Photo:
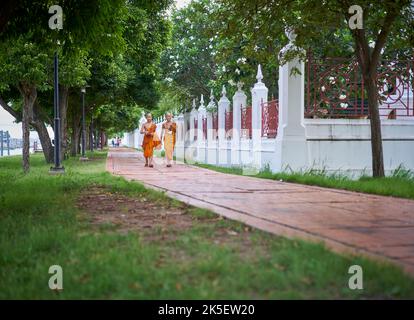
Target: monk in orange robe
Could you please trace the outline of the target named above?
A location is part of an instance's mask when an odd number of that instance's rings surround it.
[[[157,126],[153,122],[151,113],[148,113],[145,115],[147,122],[143,124],[140,133],[144,135],[142,146],[144,152],[145,162],[145,167],[153,167],[153,154],[154,148],[161,146],[161,141],[158,137],[156,133]]]
[[[172,114],[168,112],[165,116],[167,121],[163,123],[162,127],[161,140],[164,143],[165,157],[167,163],[167,167],[171,167],[171,163],[173,159],[173,155],[176,137],[176,123],[172,121]]]

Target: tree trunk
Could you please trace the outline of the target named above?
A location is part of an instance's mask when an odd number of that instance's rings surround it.
[[[93,151],[94,149],[94,142],[93,125],[93,120],[91,120],[89,132],[89,141],[90,151]]]
[[[47,163],[53,163],[54,161],[54,149],[46,126],[44,121],[41,119],[40,112],[40,108],[36,102],[34,106],[33,120],[31,124],[34,127],[38,134],[41,143],[44,156]]]
[[[370,119],[371,141],[372,169],[373,177],[384,177],[384,166],[381,127],[381,123],[378,106],[377,68],[377,65],[380,57],[376,54],[373,60],[364,32],[360,30],[353,35],[355,35],[356,51],[359,65],[361,69],[366,91],[367,90],[369,115]]]
[[[54,160],[53,146],[48,132],[45,123],[42,119],[40,107],[35,100],[33,107],[33,118],[30,123],[37,132],[41,143],[46,163],[52,163]],[[22,114],[11,107],[0,97],[0,105],[10,114],[18,121],[22,118]]]
[[[103,150],[104,146],[104,135],[102,130],[100,130],[99,133],[99,139],[100,149]]]
[[[20,83],[18,88],[23,98],[22,123],[22,138],[23,142],[22,159],[23,171],[28,174],[30,167],[30,123],[33,118],[33,106],[35,101],[37,97],[37,91],[35,86],[30,84],[24,83]]]
[[[61,128],[60,132],[61,136],[61,148],[60,157],[62,160],[65,159],[65,155],[66,151],[68,148],[68,142],[67,129],[68,125],[67,122],[68,100],[69,92],[69,88],[63,85],[59,85],[59,104],[60,116],[61,124],[60,128]]]
[[[368,98],[368,106],[370,117],[371,140],[372,160],[372,169],[374,177],[383,177],[385,174],[384,170],[383,155],[381,124],[380,116],[378,106],[378,90],[376,80],[376,72],[374,73],[364,74],[364,80],[366,87]]]
[[[85,150],[90,150],[90,127],[89,125],[85,125]]]
[[[71,156],[76,157],[79,153],[80,136],[81,130],[80,119],[79,115],[73,114],[72,121],[72,125],[71,144]]]
[[[80,127],[78,133],[78,138],[77,136],[78,141],[77,148],[77,153],[80,154],[81,154],[82,149],[81,148],[82,131],[82,127]]]

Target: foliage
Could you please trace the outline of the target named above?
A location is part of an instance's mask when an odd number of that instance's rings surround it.
[[[159,90],[162,94],[157,106],[157,107],[153,112],[154,117],[164,116],[166,112],[171,112],[178,113],[184,109],[191,104],[189,97],[191,96],[189,92],[184,88],[170,82],[158,82]]]
[[[214,3],[206,0],[192,1],[187,7],[174,11],[171,18],[172,26],[170,44],[164,52],[161,59],[163,71],[164,81],[170,85],[185,88],[188,93],[187,100],[191,100],[201,94],[207,95],[210,91],[211,82],[217,79],[217,66],[214,58],[218,51],[216,37],[214,36],[209,36],[206,32],[215,21],[209,20],[210,11],[215,9]]]
[[[41,90],[45,90],[51,87],[47,83],[48,77],[48,68],[47,68],[51,61],[47,48],[31,40],[33,36],[29,35],[21,35],[14,39],[1,42],[0,45],[0,80],[1,78],[0,88],[3,92],[9,90],[11,86],[16,86],[21,82],[36,85]]]
[[[168,82],[170,87],[183,88],[187,93],[186,107],[193,98],[199,98],[200,94],[208,95],[211,88],[216,94],[221,91],[221,86],[226,84],[230,96],[235,92],[237,82],[243,82],[245,90],[254,84],[258,64],[262,65],[264,81],[269,89],[269,96],[278,96],[278,66],[298,53],[288,51],[281,62],[279,54],[288,42],[285,30],[289,27],[297,32],[296,45],[309,51],[317,58],[334,57],[350,58],[355,56],[354,40],[347,24],[347,1],[335,1],[323,2],[312,0],[305,1],[241,0],[194,0],[187,7],[174,11],[171,18],[173,26],[170,45],[163,55],[162,60],[164,82]],[[413,31],[413,10],[405,6],[395,23],[383,55],[391,57],[412,55]],[[360,4],[367,14],[365,23],[369,42],[373,43],[387,7],[394,1],[355,1],[351,4]]]
[[[48,21],[51,16],[47,10],[54,2],[35,0],[31,1],[19,0],[14,5],[13,14],[0,34],[1,45],[0,50],[0,73],[2,79],[0,88],[3,100],[12,105],[13,114],[20,118],[21,103],[15,86],[22,81],[29,82],[34,85],[38,93],[37,105],[43,121],[53,125],[53,57],[56,50],[59,56],[59,76],[60,84],[69,94],[69,118],[71,125],[66,124],[67,119],[63,118],[62,127],[74,131],[80,124],[80,88],[87,86],[86,102],[88,122],[94,117],[97,130],[112,132],[132,128],[136,121],[133,117],[139,114],[138,109],[153,109],[159,99],[156,84],[160,72],[159,65],[161,53],[166,43],[170,28],[170,24],[166,16],[166,10],[171,4],[172,0],[154,1],[93,0],[88,2],[77,0],[64,0],[59,3],[63,10],[63,30],[49,30]],[[75,139],[72,143],[78,144]]]

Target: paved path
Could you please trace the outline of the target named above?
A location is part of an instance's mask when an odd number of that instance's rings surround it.
[[[165,191],[168,195],[198,207],[208,208],[226,217],[244,222],[257,228],[281,235],[325,242],[328,246],[337,251],[345,251],[362,253],[375,257],[389,260],[399,264],[407,271],[414,275],[414,201],[296,184],[236,175],[225,174],[180,163],[168,169],[161,162],[152,168],[145,168],[142,153],[126,148],[110,149],[107,164],[107,170],[114,174],[123,176],[128,179],[141,181],[147,186]]]

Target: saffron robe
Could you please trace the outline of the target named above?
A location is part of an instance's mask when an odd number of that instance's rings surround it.
[[[158,137],[157,139],[156,129],[157,127],[153,122],[149,128],[146,124],[144,125],[147,131],[147,132],[144,136],[142,144],[142,147],[144,151],[144,157],[148,158],[153,156],[153,149],[161,146],[161,142]],[[152,133],[153,135],[150,134]]]
[[[164,143],[165,155],[168,160],[173,160],[173,155],[175,143],[176,128],[176,124],[174,122],[169,125],[171,126],[167,126],[165,122],[163,125],[164,131]]]

